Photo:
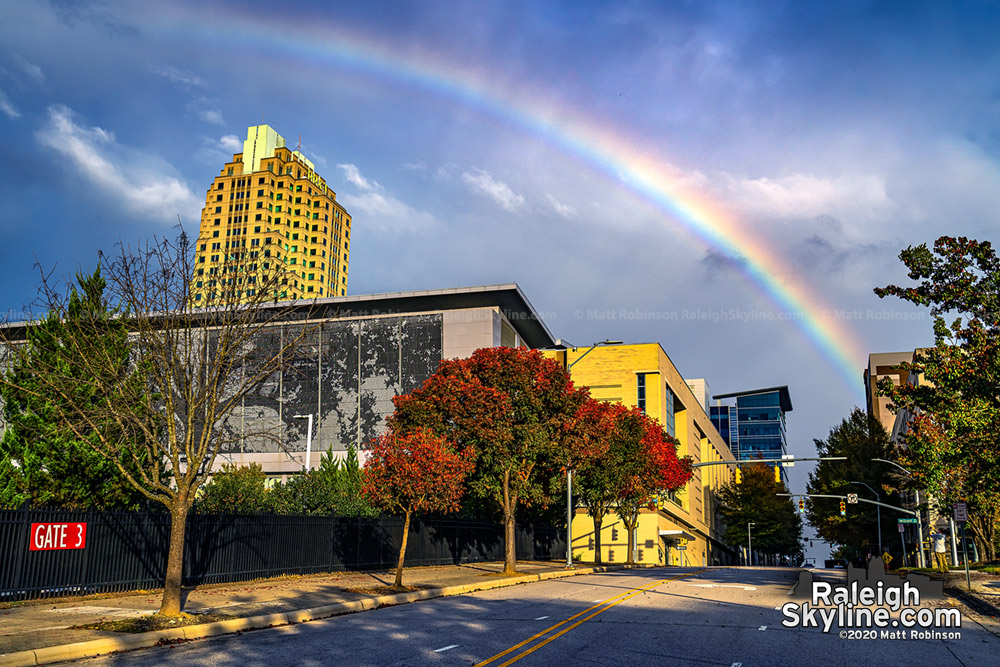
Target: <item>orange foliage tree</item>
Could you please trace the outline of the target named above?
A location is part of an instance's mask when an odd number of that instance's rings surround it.
[[[474,454],[471,448],[455,452],[444,437],[435,435],[429,430],[421,428],[405,434],[390,432],[371,441],[366,447],[368,455],[364,465],[362,494],[375,506],[388,512],[401,513],[405,516],[394,586],[401,586],[411,516],[415,513],[446,512],[458,511],[464,490],[464,480],[474,464]]]
[[[554,500],[549,482],[558,464],[558,455],[572,430],[569,426],[588,393],[575,388],[561,365],[534,350],[500,347],[477,350],[470,358],[443,360],[435,374],[421,387],[408,394],[394,398],[396,410],[389,420],[389,430],[404,434],[422,426],[449,440],[454,448],[475,447],[475,471],[470,475],[469,490],[472,495],[496,507],[502,515],[505,539],[505,575],[516,572],[515,519],[517,506],[546,505]]]

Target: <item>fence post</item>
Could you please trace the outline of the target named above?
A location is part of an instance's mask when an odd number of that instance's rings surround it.
[[[87,590],[89,585],[92,581],[90,574],[90,553],[93,549],[93,544],[85,546],[83,555],[82,578],[81,586],[84,590],[85,595],[89,591]],[[85,515],[84,520],[87,526],[87,538],[90,542],[94,536],[93,525],[93,520],[95,513],[92,506],[88,506]]]
[[[20,540],[13,541],[19,543],[17,547],[17,566],[15,570],[16,574],[13,583],[14,584],[12,592],[15,599],[17,599],[19,590],[25,588],[23,599],[27,599],[27,591],[24,582],[24,574],[30,541],[30,518],[29,514],[30,504],[30,500],[25,500],[19,508],[20,525],[22,526],[22,535]]]

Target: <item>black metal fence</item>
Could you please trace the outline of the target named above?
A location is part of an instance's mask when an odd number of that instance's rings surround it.
[[[163,512],[106,512],[26,508],[0,510],[0,601],[156,588],[163,586],[171,518]],[[396,517],[367,518],[326,516],[244,515],[191,515],[187,523],[183,585],[243,581],[286,574],[301,574],[342,570],[369,570],[395,567],[404,521]],[[469,563],[503,559],[503,526],[458,519],[411,519],[406,558],[406,566]],[[561,557],[565,552],[564,532],[551,527],[517,526],[516,557],[540,560]],[[85,549],[30,550],[32,523],[87,523]]]

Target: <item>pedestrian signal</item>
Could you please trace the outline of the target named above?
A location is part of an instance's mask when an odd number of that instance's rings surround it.
[[[840,515],[842,516],[846,516],[846,504],[844,500],[840,501]]]

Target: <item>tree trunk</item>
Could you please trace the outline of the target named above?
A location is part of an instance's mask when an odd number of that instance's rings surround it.
[[[973,539],[979,552],[979,556],[982,561],[993,561],[996,557],[996,553],[994,544],[995,526],[994,522],[996,517],[988,512],[974,512],[969,514],[969,523],[973,530]]]
[[[181,605],[182,583],[186,521],[189,510],[189,505],[183,495],[179,495],[170,507],[171,522],[167,566],[162,600],[159,614],[166,616],[178,616],[181,612]]]
[[[635,553],[635,547],[636,531],[638,520],[631,522],[622,521],[624,522],[628,531],[628,538],[627,542],[628,544],[627,563],[634,565],[635,561],[634,555]]]
[[[411,511],[406,511],[405,517],[398,561],[395,577],[394,586],[398,588],[402,586],[402,578],[407,541],[411,515]]]
[[[503,518],[505,541],[505,554],[503,575],[510,575],[516,574],[515,522],[515,516],[514,507],[515,499],[511,496],[509,488],[509,471],[505,471],[503,482]]]
[[[602,553],[602,544],[601,535],[603,520],[603,514],[599,513],[592,513],[592,518],[594,526],[595,544],[596,551],[595,554],[595,564],[599,565],[603,564]]]

